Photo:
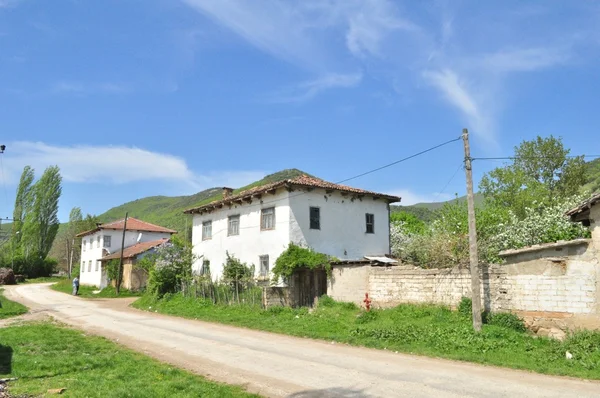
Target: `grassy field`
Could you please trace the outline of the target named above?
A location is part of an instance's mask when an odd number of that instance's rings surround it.
[[[85,298],[105,298],[128,297],[136,297],[141,295],[141,292],[133,292],[126,289],[121,289],[120,293],[118,296],[114,287],[109,286],[101,290],[99,293],[95,294],[92,292],[98,290],[96,287],[80,285],[78,296]],[[72,294],[72,280],[68,279],[64,279],[50,286],[52,289],[63,293]]]
[[[320,307],[310,313],[306,308],[294,309],[277,307],[266,310],[245,306],[216,306],[209,302],[175,295],[158,300],[146,295],[135,302],[133,307],[162,313],[303,337],[314,338],[394,351],[446,358],[527,370],[556,375],[566,375],[600,380],[600,332],[579,332],[563,342],[532,336],[525,332],[522,324],[513,316],[497,315],[491,318],[478,335],[472,331],[468,308],[462,311],[453,311],[441,306],[403,305],[390,309],[364,312],[352,304],[335,302],[327,297],[320,300]],[[573,354],[573,359],[566,360],[566,350]]]
[[[253,397],[237,386],[229,386],[208,381],[204,378],[170,366],[124,348],[103,338],[83,335],[80,331],[61,327],[48,323],[30,323],[27,324],[0,329],[0,374],[9,377],[18,377],[17,381],[9,382],[10,391],[13,395],[26,394],[39,397],[50,389],[67,388],[61,396],[74,397]]]
[[[61,282],[66,280],[68,278],[64,277],[56,277],[53,276],[49,277],[41,277],[29,279],[27,279],[23,282],[20,283],[22,284],[45,283],[57,282]]]
[[[14,302],[9,300],[4,297],[3,293],[3,289],[0,289],[0,302],[2,306],[0,309],[0,319],[3,319],[24,314],[28,311],[26,307],[19,303]]]

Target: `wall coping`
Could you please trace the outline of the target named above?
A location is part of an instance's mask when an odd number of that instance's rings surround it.
[[[535,245],[517,249],[504,250],[499,253],[499,256],[504,257],[508,257],[519,254],[540,251],[552,248],[556,248],[573,246],[584,245],[588,245],[593,241],[590,239],[582,239],[578,239],[567,241],[562,240],[557,242],[542,244]]]

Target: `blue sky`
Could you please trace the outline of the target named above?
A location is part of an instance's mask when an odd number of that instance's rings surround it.
[[[597,109],[600,89],[600,4],[595,2],[455,1],[317,0],[288,1],[130,0],[85,1],[81,0],[0,0],[0,141],[8,147],[4,155],[0,216],[11,216],[16,185],[22,167],[30,163],[39,175],[47,165],[58,164],[65,180],[59,218],[65,220],[71,207],[80,205],[84,212],[99,214],[116,205],[148,195],[185,195],[213,186],[240,186],[283,168],[297,168],[334,182],[404,157],[460,135],[463,126],[471,130],[473,156],[509,156],[515,144],[538,135],[561,135],[574,154],[598,154],[600,147],[593,145],[600,119]],[[424,156],[349,182],[353,186],[402,195],[406,204],[444,199],[464,194],[464,174],[459,169],[463,148],[459,141]],[[476,178],[501,163],[480,161],[474,164]]]

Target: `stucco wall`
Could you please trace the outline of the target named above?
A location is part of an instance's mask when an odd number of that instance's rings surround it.
[[[590,228],[592,235],[592,239],[594,243],[596,250],[600,252],[600,204],[596,204],[590,208]]]
[[[107,280],[106,273],[99,261],[104,255],[103,250],[104,236],[111,236],[111,247],[106,249],[109,254],[121,249],[122,231],[112,230],[102,230],[90,235],[86,236],[82,238],[82,246],[80,264],[81,268],[80,273],[80,284],[96,286],[102,288],[107,286]],[[125,236],[125,248],[136,244],[140,233],[142,234],[140,242],[146,242],[166,238],[170,238],[171,234],[167,233],[132,231],[126,231]],[[89,242],[92,238],[93,244],[91,250],[89,247]],[[88,271],[89,261],[92,261],[91,271]],[[100,237],[100,243],[98,247],[97,237]],[[96,261],[98,261],[98,270],[96,270]],[[86,245],[84,251],[83,241]]]
[[[291,194],[290,201],[291,214],[290,235],[292,241],[306,245],[319,252],[334,256],[342,260],[353,259],[360,259],[366,255],[380,255],[389,254],[389,219],[387,201],[367,196],[360,198],[354,198],[350,195],[343,196],[340,192],[327,193],[320,188],[300,195]],[[309,207],[320,207],[320,229],[310,229],[310,220]],[[374,233],[366,233],[366,213],[374,214]]]
[[[222,267],[226,259],[226,252],[249,264],[254,264],[257,274],[259,270],[259,255],[269,255],[270,269],[272,269],[275,260],[287,246],[289,242],[289,223],[290,217],[288,193],[285,189],[279,189],[275,195],[267,194],[263,195],[262,199],[254,199],[251,204],[235,205],[230,208],[226,206],[218,211],[201,215],[194,215],[192,234],[193,251],[198,257],[203,256],[196,261],[193,268],[195,272],[200,272],[203,260],[207,258],[210,262],[211,277],[218,278],[222,275]],[[275,207],[275,229],[263,231],[261,229],[261,208]],[[239,235],[228,236],[228,219],[229,215],[240,215]],[[202,240],[202,222],[212,220],[212,239]]]
[[[193,220],[192,240],[195,255],[204,257],[197,260],[194,266],[194,272],[200,272],[203,259],[209,259],[212,278],[218,278],[221,274],[227,251],[244,262],[255,265],[255,271],[259,271],[259,255],[269,255],[270,269],[274,267],[275,260],[287,247],[290,242],[310,247],[319,252],[334,256],[341,259],[359,259],[368,254],[380,255],[389,253],[389,241],[388,206],[386,201],[366,196],[361,199],[343,196],[338,192],[327,193],[320,189],[289,192],[285,189],[279,189],[275,195],[264,194],[261,199],[253,199],[252,203],[224,207],[209,214],[194,215]],[[276,214],[276,226],[274,230],[261,231],[260,226],[261,209],[275,206]],[[240,235],[228,236],[228,218],[232,215],[240,215]],[[309,212],[311,206],[320,207],[320,230],[311,230]],[[212,220],[212,238],[202,241],[202,222]],[[374,234],[366,234],[365,213],[375,214]]]
[[[486,308],[497,311],[511,311],[600,315],[600,302],[598,272],[598,259],[595,251],[589,241],[583,241],[571,246],[558,245],[529,252],[522,252],[509,256],[507,265],[484,266],[481,273],[482,289],[482,297]],[[386,267],[364,266],[355,267],[347,266],[333,266],[333,275],[328,292],[334,299],[361,303],[364,298],[364,289],[357,289],[353,292],[343,286],[360,286],[365,283],[374,305],[389,306],[407,302],[420,303],[439,303],[455,307],[463,296],[469,297],[471,293],[470,271],[466,269],[436,269],[430,270],[401,266]]]

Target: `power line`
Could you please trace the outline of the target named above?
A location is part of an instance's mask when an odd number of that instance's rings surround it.
[[[462,139],[462,136],[448,141],[427,149],[404,158],[382,166],[368,171],[352,177],[345,179],[336,183],[339,184],[370,174],[375,172],[392,166],[413,158],[431,151],[446,145],[450,143],[458,141]]]
[[[461,170],[464,166],[463,161],[461,161],[458,167],[450,178],[444,186],[441,191],[438,192],[434,197],[435,200],[437,200],[440,195],[442,195],[447,188],[456,176],[460,169]]]

